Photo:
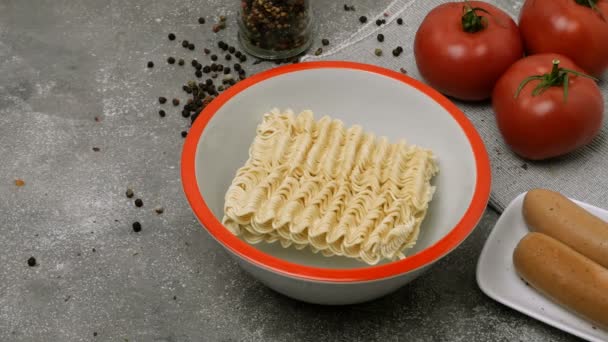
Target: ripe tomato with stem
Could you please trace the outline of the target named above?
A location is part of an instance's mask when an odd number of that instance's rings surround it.
[[[565,56],[557,54],[540,54],[527,57],[513,64],[498,81],[493,91],[492,102],[498,127],[506,143],[516,154],[531,160],[540,160],[555,157],[569,153],[591,142],[598,134],[602,126],[604,106],[603,98],[594,78],[585,74],[583,70]]]
[[[508,67],[523,56],[523,45],[517,25],[509,15],[497,7],[482,1],[467,1],[463,2],[449,2],[436,7],[428,13],[416,33],[414,45],[415,60],[421,75],[432,87],[447,95],[461,100],[474,101],[483,100],[489,98],[496,82]]]

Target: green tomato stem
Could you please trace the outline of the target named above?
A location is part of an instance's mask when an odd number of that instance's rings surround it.
[[[475,33],[481,31],[487,27],[487,18],[481,16],[476,13],[478,11],[490,14],[487,10],[477,7],[472,7],[468,0],[465,0],[465,3],[463,7],[463,14],[461,18],[462,27],[465,32],[471,33]]]
[[[599,0],[574,0],[577,4],[591,8],[592,8],[596,5]]]
[[[564,93],[564,102],[567,102],[569,86],[569,75],[573,75],[588,78],[597,81],[597,79],[586,74],[573,70],[559,67],[560,62],[557,58],[552,61],[552,69],[550,73],[530,76],[524,79],[519,85],[514,97],[517,98],[525,86],[530,82],[534,80],[538,80],[540,81],[531,92],[532,96],[536,96],[541,94],[551,87],[555,86],[559,86],[563,87]]]

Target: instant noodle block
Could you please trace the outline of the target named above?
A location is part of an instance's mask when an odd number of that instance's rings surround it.
[[[238,171],[226,194],[223,223],[233,233],[254,244],[264,241],[268,243],[279,243],[284,247],[309,248],[326,256],[338,255],[359,259],[369,264],[375,264],[382,259],[405,258],[404,251],[415,244],[424,218],[435,189],[429,182],[439,170],[432,151],[401,141],[391,144],[387,138],[365,132],[361,126],[344,127],[342,122],[325,116],[316,122],[311,111],[304,111],[296,116],[290,109],[282,113],[276,109],[265,114],[249,151],[249,159]]]

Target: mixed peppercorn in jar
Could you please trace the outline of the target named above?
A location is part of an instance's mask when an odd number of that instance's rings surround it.
[[[309,47],[312,41],[312,20],[309,0],[240,0],[239,25],[239,38],[244,49],[251,54],[264,59],[279,59],[292,57],[301,53]]]

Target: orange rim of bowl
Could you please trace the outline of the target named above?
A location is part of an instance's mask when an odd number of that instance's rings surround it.
[[[474,229],[484,212],[490,195],[491,175],[489,158],[483,142],[473,125],[459,109],[445,97],[430,87],[414,79],[400,73],[372,65],[341,61],[326,61],[322,62],[307,62],[278,67],[259,73],[239,82],[225,91],[215,99],[202,111],[190,130],[184,144],[181,160],[181,170],[182,182],[185,194],[197,218],[212,236],[233,253],[248,262],[271,271],[287,276],[313,281],[328,282],[358,282],[378,280],[397,276],[431,264],[446,255],[460,244]],[[200,191],[196,178],[195,161],[199,141],[207,125],[216,112],[233,97],[250,87],[265,80],[285,74],[306,70],[323,68],[346,69],[365,71],[395,79],[417,89],[431,98],[445,109],[457,122],[467,137],[474,154],[477,177],[473,197],[468,208],[457,224],[441,239],[425,249],[404,259],[381,265],[348,269],[332,269],[307,266],[287,261],[262,252],[229,232],[214,215],[207,205]]]

